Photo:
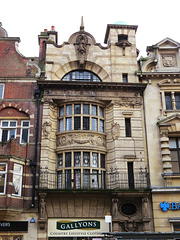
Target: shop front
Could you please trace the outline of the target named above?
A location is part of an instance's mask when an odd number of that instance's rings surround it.
[[[109,232],[109,223],[105,223],[105,219],[81,219],[75,218],[71,219],[67,218],[60,219],[55,218],[51,219],[48,219],[48,239],[51,240],[61,240],[65,238],[68,240],[87,240],[85,239],[92,240],[102,240],[104,236],[102,232]]]

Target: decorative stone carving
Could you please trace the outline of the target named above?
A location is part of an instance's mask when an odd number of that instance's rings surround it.
[[[148,199],[145,195],[142,199],[142,211],[143,217],[147,218],[149,215],[149,207],[148,209],[149,200]]]
[[[111,133],[113,140],[115,140],[119,138],[120,134],[120,126],[117,122],[112,124],[111,125]]]
[[[171,54],[167,55],[162,55],[162,63],[164,67],[175,67],[176,65],[176,59],[175,55],[169,55]]]
[[[108,105],[107,106],[108,109],[112,107],[113,106],[117,106],[129,108],[140,107],[142,104],[142,100],[140,98],[134,99],[133,100],[129,99],[123,100],[125,99],[117,101],[113,101]]]
[[[124,221],[124,230],[127,232],[134,232],[137,228],[137,223],[134,219],[133,221],[129,216],[129,219]]]
[[[119,199],[118,198],[114,198],[113,200],[112,198],[112,215],[113,219],[117,219],[118,217],[118,203]]]
[[[72,134],[67,134],[59,135],[57,138],[57,147],[66,146],[64,145],[81,144],[79,145],[89,144],[98,146],[102,146],[105,147],[105,136],[97,135],[93,134],[75,133],[70,133]]]
[[[52,124],[48,122],[44,122],[42,128],[43,134],[46,139],[48,139],[49,133],[50,135],[51,127]]]
[[[76,46],[77,55],[80,65],[83,66],[85,62],[87,54],[88,39],[86,35],[85,34],[82,34],[78,35],[76,39],[76,43],[77,47]]]

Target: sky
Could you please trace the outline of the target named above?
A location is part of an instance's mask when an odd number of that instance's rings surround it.
[[[145,47],[153,45],[168,37],[180,43],[180,0],[172,0],[170,1],[162,0],[87,0],[32,0],[28,1],[24,0],[0,0],[0,22],[2,22],[2,26],[8,33],[8,37],[20,37],[19,50],[24,56],[29,57],[38,56],[39,49],[38,42],[38,35],[45,29],[50,30],[51,26],[55,26],[55,29],[58,33],[58,44],[68,41],[69,37],[75,32],[79,31],[82,15],[84,20],[85,31],[86,31],[93,35],[97,43],[104,45],[104,40],[107,24],[113,24],[120,21],[130,25],[138,25],[136,36],[136,45],[140,52],[139,56],[147,56]]]

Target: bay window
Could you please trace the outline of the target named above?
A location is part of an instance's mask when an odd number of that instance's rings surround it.
[[[6,190],[6,186],[7,172],[7,164],[5,163],[0,163],[0,195],[3,194],[5,194]]]
[[[71,152],[65,152],[58,154],[57,173],[57,185],[59,189],[64,189],[62,188],[68,189],[75,188],[73,189],[88,188],[104,188],[105,164],[105,154],[97,152],[91,151],[73,151]]]
[[[62,106],[60,106],[59,111],[59,131],[61,132],[65,131],[78,130],[88,130],[95,131],[104,132],[104,109],[101,107],[97,105],[77,103],[78,104],[66,104]]]

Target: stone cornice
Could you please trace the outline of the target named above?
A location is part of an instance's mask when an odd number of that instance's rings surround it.
[[[113,90],[132,91],[143,92],[145,89],[147,84],[143,83],[125,83],[107,82],[85,82],[67,81],[50,81],[46,80],[42,81],[43,80],[37,80],[37,83],[41,89],[48,88],[53,88],[68,89],[68,90],[73,88],[74,89],[80,90],[81,89],[105,89]]]
[[[180,72],[139,72],[135,73],[142,79],[151,78],[158,78],[158,79],[173,77],[173,78],[176,77],[176,78],[179,77],[180,77]]]

